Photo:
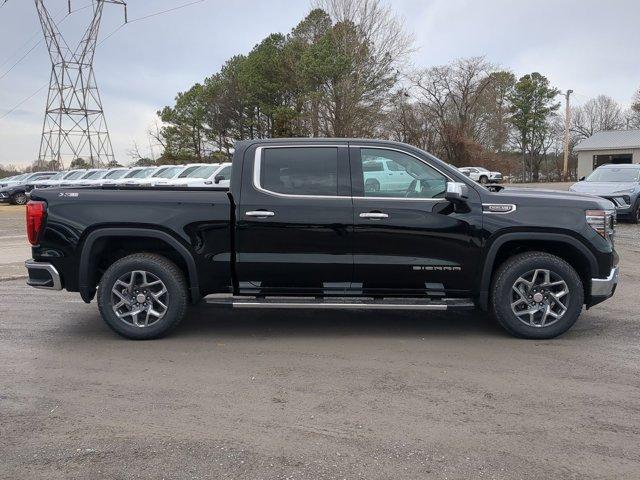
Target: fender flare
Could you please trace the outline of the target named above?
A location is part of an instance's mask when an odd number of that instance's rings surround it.
[[[593,253],[581,242],[577,239],[567,234],[537,232],[516,232],[512,233],[506,233],[499,236],[492,242],[486,254],[480,282],[479,301],[479,307],[483,310],[487,311],[489,302],[489,292],[492,276],[494,272],[494,263],[499,249],[506,243],[510,241],[529,241],[533,240],[550,241],[567,244],[575,248],[585,257],[589,264],[590,272],[593,274],[598,272],[598,263]]]
[[[179,255],[183,258],[187,266],[192,303],[198,302],[201,297],[196,265],[195,261],[190,251],[181,243],[171,235],[160,230],[141,228],[114,228],[106,227],[95,230],[88,234],[83,244],[80,257],[79,270],[79,290],[82,298],[87,304],[91,301],[95,294],[95,288],[89,284],[91,261],[91,252],[95,242],[101,238],[107,237],[130,236],[152,238],[158,239],[164,241],[177,251]]]

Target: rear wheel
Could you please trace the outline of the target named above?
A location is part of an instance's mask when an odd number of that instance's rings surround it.
[[[379,192],[380,190],[380,184],[377,180],[373,179],[367,179],[365,183],[365,191],[371,193]]]
[[[172,262],[161,255],[144,253],[127,256],[113,263],[104,274],[100,282],[98,292],[98,306],[103,319],[112,330],[128,339],[152,339],[161,337],[177,326],[185,315],[188,302],[187,285],[182,271]]]
[[[555,256],[542,252],[528,252],[510,258],[502,264],[495,276],[492,288],[491,296],[493,313],[500,324],[510,333],[519,337],[533,339],[553,338],[567,331],[576,321],[581,312],[584,301],[584,293],[582,281],[576,271],[565,261]]]
[[[11,202],[16,205],[24,205],[28,202],[28,198],[25,192],[16,192],[11,198]]]

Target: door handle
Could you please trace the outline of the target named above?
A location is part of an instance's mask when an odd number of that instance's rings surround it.
[[[251,217],[263,218],[272,217],[276,214],[275,213],[271,211],[262,210],[259,210],[255,211],[247,211],[244,215]]]
[[[360,218],[364,218],[376,220],[388,218],[389,216],[388,214],[380,212],[363,212],[365,213],[360,213]]]

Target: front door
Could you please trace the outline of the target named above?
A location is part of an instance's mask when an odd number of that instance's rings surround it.
[[[346,141],[329,144],[320,142],[317,146],[281,146],[273,144],[247,150],[242,173],[242,187],[236,233],[237,257],[236,270],[240,291],[248,293],[277,293],[342,294],[349,289],[353,272],[352,238],[353,234],[353,208],[351,196],[348,148]]]
[[[354,288],[362,288],[363,294],[423,294],[427,292],[445,293],[450,296],[468,295],[474,284],[480,261],[479,234],[482,220],[481,207],[477,193],[472,189],[468,208],[457,209],[444,198],[447,181],[451,180],[427,159],[399,149],[374,146],[351,146],[351,163],[354,201]],[[380,182],[379,188],[365,188],[368,179],[373,177],[367,171],[374,162],[391,164],[402,170],[400,182],[393,176],[376,175],[376,180]]]

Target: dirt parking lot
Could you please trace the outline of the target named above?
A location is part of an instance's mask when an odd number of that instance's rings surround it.
[[[622,282],[615,298],[584,313],[572,331],[552,341],[527,341],[511,338],[484,316],[474,313],[452,316],[420,313],[316,311],[229,311],[205,306],[194,308],[185,322],[169,338],[151,342],[131,342],[115,336],[100,319],[95,305],[84,305],[76,294],[30,290],[22,279],[0,281],[0,478],[13,479],[162,479],[431,479],[531,479],[640,478],[640,321],[637,304],[640,287],[640,227],[621,224],[616,245],[621,256]],[[5,207],[0,212],[0,237],[22,236],[22,209]]]

